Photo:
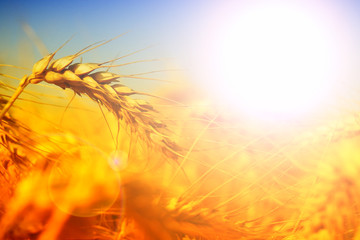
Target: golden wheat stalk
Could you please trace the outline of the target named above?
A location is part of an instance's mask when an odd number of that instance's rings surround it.
[[[87,52],[114,40],[117,37],[96,45],[96,43],[88,46],[75,54],[54,60],[55,55],[67,42],[65,43],[54,52],[46,56],[34,64],[31,74],[23,77],[17,89],[0,113],[0,120],[2,119],[19,96],[29,84],[37,84],[44,81],[50,84],[53,84],[64,89],[68,88],[73,90],[78,95],[86,95],[96,102],[105,106],[108,110],[114,114],[119,121],[123,120],[132,133],[136,133],[141,138],[150,146],[154,143],[159,146],[162,152],[173,157],[178,149],[168,136],[168,130],[166,124],[155,116],[156,111],[151,104],[144,100],[135,99],[129,96],[139,94],[153,96],[153,95],[135,91],[123,85],[118,83],[119,79],[124,78],[143,78],[133,75],[121,75],[105,71],[96,71],[97,69],[107,67],[107,68],[123,66],[131,64],[155,60],[144,60],[115,65],[104,65],[110,62],[112,62],[130,55],[130,54],[108,61],[101,63],[72,63],[76,58]]]

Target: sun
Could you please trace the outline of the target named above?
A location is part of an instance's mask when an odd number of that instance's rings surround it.
[[[249,4],[230,12],[224,12],[207,32],[208,43],[206,43],[207,52],[213,54],[207,56],[207,72],[212,72],[212,78],[216,80],[208,85],[226,104],[240,111],[259,118],[298,117],[324,107],[331,99],[346,66],[344,46],[349,43],[344,42],[342,34],[345,29],[341,29],[341,21],[324,10],[309,5],[261,2],[257,4]]]

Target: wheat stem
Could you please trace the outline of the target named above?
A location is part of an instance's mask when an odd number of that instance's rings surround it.
[[[0,113],[0,122],[4,116],[8,111],[14,103],[15,101],[23,91],[25,87],[29,84],[27,76],[24,76],[21,81],[18,87],[15,92],[6,104]]]

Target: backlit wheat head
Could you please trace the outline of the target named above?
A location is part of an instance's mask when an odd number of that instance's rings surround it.
[[[54,52],[44,57],[34,64],[31,74],[23,77],[15,93],[7,103],[0,114],[2,120],[9,109],[27,85],[32,84],[37,84],[44,81],[50,84],[54,84],[64,89],[68,88],[73,90],[75,94],[82,95],[86,95],[99,104],[105,106],[108,110],[114,114],[119,121],[123,121],[132,134],[136,134],[150,146],[160,147],[161,151],[166,155],[173,157],[178,155],[176,144],[168,137],[169,132],[165,123],[156,117],[156,111],[151,104],[144,100],[140,99],[134,99],[132,95],[153,95],[135,91],[120,83],[118,79],[127,78],[141,78],[134,75],[121,75],[106,71],[99,71],[98,69],[105,68],[118,67],[135,63],[154,60],[145,60],[115,65],[105,65],[112,62],[129,55],[124,56],[101,63],[74,63],[75,59],[86,52],[92,50],[113,40],[112,39],[103,43],[90,45],[75,54],[57,59],[53,59],[55,55],[66,43]]]

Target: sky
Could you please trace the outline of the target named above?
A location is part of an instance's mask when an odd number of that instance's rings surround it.
[[[162,64],[155,66],[149,64],[149,68],[176,68],[183,69],[189,79],[208,89],[210,94],[215,95],[220,92],[229,95],[230,88],[235,89],[234,95],[245,95],[249,91],[247,86],[237,84],[250,76],[243,74],[236,77],[243,62],[247,65],[247,60],[254,49],[268,49],[274,47],[270,44],[267,36],[276,31],[282,40],[287,27],[295,35],[299,32],[306,35],[306,31],[302,32],[301,28],[311,28],[314,35],[324,30],[329,31],[313,46],[322,48],[322,42],[329,45],[322,55],[328,55],[334,66],[345,64],[350,67],[340,69],[339,78],[347,78],[355,84],[360,75],[357,71],[360,57],[360,3],[354,0],[320,0],[316,1],[304,0],[267,0],[179,0],[123,0],[111,1],[107,0],[97,1],[93,0],[51,1],[2,0],[0,4],[0,60],[15,64],[22,63],[21,56],[24,52],[24,41],[31,47],[32,42],[23,31],[21,25],[24,21],[34,30],[50,52],[56,49],[75,34],[72,40],[60,51],[59,56],[64,56],[100,40],[106,40],[123,33],[127,34],[111,43],[87,55],[88,59],[103,61],[150,46],[151,48],[138,54],[133,59],[161,59]],[[274,17],[282,6],[295,10],[294,14],[283,14],[280,22],[281,28],[266,29],[265,25],[279,20],[269,19]],[[306,50],[302,39],[290,39],[295,50],[299,45]],[[306,21],[311,20],[308,25],[302,25],[302,20],[290,19],[297,13],[305,17]],[[262,39],[260,45],[251,46],[253,37]],[[33,46],[34,59],[38,59],[42,56]],[[253,99],[240,99],[251,106]],[[256,31],[268,31],[267,35],[255,34]],[[298,29],[292,29],[292,23],[299,23]],[[258,19],[243,17],[258,14]],[[226,84],[231,77],[235,83]],[[309,49],[309,55],[318,50]],[[312,27],[312,20],[318,29]],[[285,63],[279,60],[274,62],[281,64]],[[275,93],[266,97],[272,99]],[[234,103],[234,96],[228,99]],[[220,91],[221,86],[229,86]],[[270,13],[268,9],[277,9]],[[139,64],[142,70],[147,68]],[[330,65],[322,68],[334,68]],[[257,80],[252,79],[256,87]],[[261,69],[267,68],[256,64]],[[270,60],[263,63],[269,65]],[[278,41],[275,34],[274,42]],[[310,35],[306,40],[312,39]],[[283,102],[280,98],[277,102]],[[243,93],[240,89],[245,89]]]
[[[73,34],[77,34],[73,41],[76,43],[83,42],[90,43],[94,41],[111,38],[119,34],[130,31],[130,33],[125,37],[126,47],[130,47],[141,48],[148,45],[163,45],[163,51],[168,51],[168,49],[182,48],[173,44],[180,44],[187,41],[187,35],[192,25],[196,25],[198,20],[196,16],[201,10],[203,3],[201,2],[194,4],[189,1],[140,1],[136,0],[132,1],[81,1],[77,0],[73,1],[18,1],[1,1],[0,6],[0,18],[1,44],[4,46],[11,46],[17,43],[22,35],[21,22],[25,22],[29,24],[48,47],[50,49],[56,48]]]
[[[20,65],[28,64],[41,58],[33,43],[22,29],[22,23],[27,23],[35,32],[51,53],[72,36],[75,35],[68,45],[60,51],[58,56],[72,54],[88,45],[101,40],[108,40],[120,34],[126,33],[126,35],[86,55],[91,61],[105,61],[127,53],[151,46],[151,48],[138,54],[128,60],[160,59],[163,64],[139,64],[142,70],[135,69],[136,72],[151,70],[174,68],[186,68],[181,62],[186,62],[186,53],[185,47],[191,40],[190,34],[193,30],[197,20],[196,16],[201,10],[202,1],[194,4],[189,1],[115,1],[81,1],[77,0],[71,1],[0,1],[0,58],[3,62]],[[28,55],[28,49],[21,45],[32,46],[33,60],[25,64],[21,55]]]
[[[193,56],[205,49],[199,49],[219,33],[208,31],[215,27],[223,19],[236,14],[242,8],[246,8],[247,2],[280,2],[272,0],[268,1],[230,0],[184,0],[180,1],[174,0],[95,0],[49,1],[39,0],[35,1],[19,0],[1,0],[0,5],[0,49],[3,51],[7,49],[14,49],[21,39],[26,37],[21,27],[22,22],[28,23],[34,30],[50,51],[55,49],[74,34],[76,34],[70,45],[69,49],[77,49],[99,40],[108,39],[125,32],[131,31],[119,42],[119,51],[123,48],[133,50],[142,48],[151,45],[156,45],[155,50],[150,50],[148,54],[160,55],[162,57],[177,58],[179,62],[189,62]],[[338,7],[343,7],[346,15],[360,15],[360,4],[356,1],[344,0],[342,1],[326,1],[336,3]],[[353,23],[359,19],[352,19]],[[117,52],[112,47],[112,52]],[[312,1],[316,2],[327,2],[325,1]]]

